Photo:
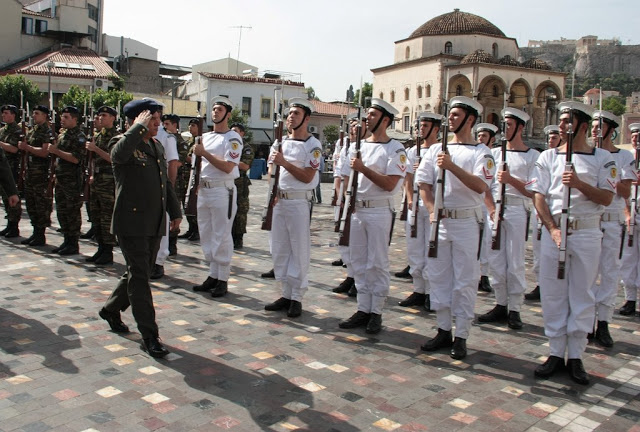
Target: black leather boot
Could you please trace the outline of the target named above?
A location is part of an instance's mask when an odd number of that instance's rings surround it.
[[[35,227],[31,236],[25,239],[20,242],[23,245],[30,245],[31,241],[33,241],[36,235],[36,229]]]
[[[564,359],[556,356],[549,356],[546,361],[535,369],[534,374],[537,378],[548,378],[555,374],[558,371],[564,369],[565,365]]]
[[[63,256],[74,255],[79,253],[79,238],[75,236],[69,236],[68,238],[68,242],[66,247],[58,251],[58,255],[59,254]]]
[[[353,278],[351,277],[347,277],[344,281],[340,283],[340,285],[332,290],[335,293],[345,293],[349,291],[350,289],[354,284],[355,283]]]
[[[421,306],[425,304],[426,298],[426,294],[413,292],[408,297],[398,303],[401,307]]]
[[[196,285],[192,287],[193,291],[198,292],[208,292],[214,289],[218,282],[218,279],[215,279],[209,276],[208,276],[206,280],[201,284],[200,285]]]
[[[109,265],[113,263],[113,246],[111,245],[103,245],[103,251],[101,255],[95,260],[95,264],[98,265]]]
[[[366,327],[365,332],[369,334],[375,334],[379,333],[382,329],[382,323],[381,314],[370,313],[370,317]]]
[[[484,323],[499,322],[507,322],[508,316],[507,307],[502,305],[496,305],[493,309],[486,313],[478,317],[478,322]]]
[[[507,324],[509,328],[517,330],[522,329],[523,325],[520,315],[521,314],[517,311],[509,311],[507,320]]]
[[[394,275],[399,278],[403,278],[408,279],[412,278],[410,274],[410,267],[408,264],[402,271],[398,272],[397,271]]]
[[[85,261],[88,262],[96,262],[96,260],[100,257],[103,252],[104,248],[104,244],[100,242],[99,241],[97,251],[91,257],[85,258]]]
[[[602,346],[608,348],[613,347],[614,343],[609,331],[608,326],[608,322],[604,321],[597,321],[597,328],[595,334],[595,338],[598,343]]]
[[[9,221],[8,224],[8,229],[6,233],[4,235],[5,238],[14,238],[19,236],[20,235],[19,226],[19,221]]]
[[[540,288],[538,284],[531,292],[524,295],[525,300],[535,301],[540,300]]]
[[[28,244],[31,246],[42,246],[46,245],[46,239],[45,234],[46,228],[44,227],[40,227],[42,228],[34,228],[35,234],[33,240]]]
[[[51,250],[53,251],[50,252],[55,253],[59,253],[59,251],[63,249],[67,246],[68,242],[68,237],[65,233],[63,243],[59,246]]]
[[[590,380],[589,381],[589,376],[585,369],[581,359],[569,359],[567,363],[567,368],[569,372],[570,378],[575,382],[582,385],[588,385]]]
[[[490,293],[493,291],[489,280],[489,278],[490,277],[482,275],[480,280],[478,284],[478,291],[480,291]]]
[[[453,346],[452,334],[451,330],[448,331],[438,328],[438,332],[436,336],[428,341],[419,348],[424,351],[435,351],[441,348],[447,348]]]
[[[621,315],[627,316],[634,315],[636,311],[636,301],[627,300],[624,305],[620,308],[619,313]]]
[[[450,353],[450,357],[457,360],[460,360],[466,357],[467,353],[466,343],[466,339],[458,337],[455,337],[452,348]]]
[[[221,297],[227,294],[228,290],[228,285],[227,281],[218,280],[214,288],[210,291],[211,297],[218,298],[216,297]]]
[[[169,238],[169,256],[176,256],[178,252],[177,249],[177,243],[178,237],[176,236],[170,235]]]

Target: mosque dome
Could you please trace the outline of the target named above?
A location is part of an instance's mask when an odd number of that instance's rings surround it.
[[[542,70],[552,70],[551,66],[546,62],[537,58],[532,58],[528,60],[527,60],[522,63],[522,66],[528,68]]]
[[[486,63],[491,64],[496,64],[497,62],[495,58],[492,55],[481,49],[479,49],[467,55],[462,59],[460,63],[463,64]]]
[[[425,36],[453,35],[468,34],[478,34],[501,37],[506,37],[504,33],[496,26],[484,18],[470,13],[462,12],[458,9],[454,9],[454,11],[436,17],[428,21],[415,30],[408,38],[413,38]]]

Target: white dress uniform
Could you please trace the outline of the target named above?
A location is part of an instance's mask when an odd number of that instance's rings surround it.
[[[220,281],[229,281],[233,244],[231,230],[237,209],[235,179],[239,177],[238,163],[242,154],[243,142],[241,136],[232,130],[225,133],[210,132],[202,134],[202,145],[206,151],[224,160],[236,164],[230,173],[226,173],[212,165],[206,158],[202,157],[200,186],[198,194],[197,215],[200,240],[205,259],[209,264],[209,276]]]
[[[498,305],[507,306],[509,311],[520,312],[523,301],[523,294],[526,289],[524,258],[525,252],[525,241],[527,214],[531,199],[523,195],[513,185],[507,184],[505,189],[504,216],[501,225],[500,250],[493,250],[490,246],[488,251],[491,275],[493,279],[493,287]],[[526,184],[531,179],[539,153],[531,148],[525,151],[507,150],[506,162],[510,175]],[[502,183],[495,181],[491,189],[494,201],[499,201]],[[502,149],[498,147],[491,150],[494,158],[498,165],[502,160]]]
[[[163,146],[167,163],[167,167],[170,161],[179,160],[179,155],[178,155],[176,139],[172,134],[167,133],[164,127],[159,127],[157,135],[154,138],[158,140]],[[160,244],[155,263],[157,265],[164,266],[166,259],[169,255],[169,230],[170,222],[167,216],[166,230],[165,234],[161,239]]]
[[[541,243],[540,268],[540,288],[545,330],[545,335],[549,337],[550,355],[564,359],[567,351],[569,359],[581,359],[587,343],[587,334],[593,327],[595,297],[592,289],[598,270],[596,263],[600,260],[602,233],[600,226],[600,220],[605,207],[591,201],[577,189],[571,188],[569,233],[567,239],[565,279],[557,279],[559,249],[551,237],[547,229],[543,229]],[[565,169],[566,153],[561,153],[556,149],[550,149],[543,152],[538,158],[532,180],[527,189],[544,195],[548,207],[558,226],[562,207],[564,186],[561,181]],[[580,179],[592,186],[614,192],[617,175],[615,162],[608,151],[600,149],[594,149],[588,153],[573,152],[574,169]]]
[[[313,192],[319,182],[319,175],[317,171],[311,183],[301,182],[281,166],[278,187],[278,199],[273,211],[273,219],[271,235],[272,243],[271,247],[275,278],[282,291],[282,297],[300,302],[308,288],[308,272],[310,261],[310,215]],[[315,137],[309,136],[306,141],[284,138],[280,150],[285,159],[297,167],[319,169],[322,155],[321,144]]]
[[[347,142],[348,139],[345,135],[344,143],[340,145],[340,150],[337,156],[334,177],[338,177],[342,178],[343,188],[345,192],[349,185],[344,181],[344,176],[348,176],[350,169],[347,150],[348,152]],[[350,261],[349,246],[343,246],[339,245],[338,249],[343,263],[346,267],[347,273],[347,277],[353,278],[353,270]],[[340,213],[340,206],[335,206],[334,213],[335,220],[339,221],[342,216]],[[349,148],[356,143],[349,143]],[[336,150],[338,147],[338,142],[336,145]],[[344,203],[345,207],[349,203]],[[344,200],[345,196],[340,199]]]
[[[394,196],[402,187],[407,167],[407,157],[404,147],[397,141],[392,139],[385,143],[362,141],[360,151],[362,163],[368,168],[383,175],[401,176],[391,193],[384,190],[360,173],[358,175],[358,185],[355,210],[352,215],[349,244],[350,257],[357,293],[358,311],[381,315],[390,288],[389,261],[388,253],[392,222],[395,216],[394,203]],[[355,157],[355,143],[350,148],[351,157]]]
[[[437,311],[437,323],[439,328],[445,331],[452,331],[452,317],[456,317],[456,337],[467,339],[473,318],[480,270],[478,258],[479,224],[484,224],[482,210],[484,193],[478,194],[466,186],[453,174],[445,172],[445,183],[443,204],[447,217],[440,221],[438,240],[438,257],[427,260],[427,272],[431,290],[431,308]],[[453,163],[483,180],[489,187],[494,179],[496,169],[494,160],[488,147],[483,144],[470,144],[450,143],[447,148]],[[416,173],[416,183],[431,185],[435,194],[437,178],[440,170],[437,166],[438,155],[442,150],[442,143],[431,145],[425,154]]]
[[[426,266],[428,255],[428,247],[430,235],[430,218],[429,213],[421,198],[419,196],[418,207],[418,213],[416,219],[417,229],[415,238],[411,237],[411,223],[413,219],[413,213],[412,208],[408,209],[406,225],[405,227],[406,235],[408,263],[410,267],[410,273],[413,279],[413,291],[422,294],[430,294],[430,289]],[[417,161],[417,146],[413,146],[407,152],[407,173],[414,174],[414,186],[416,183],[414,165]],[[429,148],[420,148],[420,155],[422,159]]]

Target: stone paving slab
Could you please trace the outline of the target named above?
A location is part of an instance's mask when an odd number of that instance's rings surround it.
[[[608,351],[590,343],[585,354],[585,367],[593,375],[590,386],[578,386],[562,374],[550,380],[534,380],[533,371],[547,356],[548,346],[542,330],[542,311],[538,302],[525,302],[522,313],[525,329],[515,332],[499,325],[474,325],[468,342],[469,354],[462,362],[451,359],[446,352],[422,353],[418,347],[435,333],[435,315],[396,304],[412,291],[410,281],[391,277],[391,292],[383,318],[385,330],[373,338],[360,330],[350,332],[339,329],[337,323],[357,310],[353,299],[330,292],[344,277],[343,269],[329,265],[337,257],[337,234],[333,232],[333,209],[324,203],[314,207],[310,283],[300,319],[288,319],[284,313],[264,312],[264,305],[280,296],[272,280],[261,279],[259,274],[271,268],[267,234],[260,230],[259,218],[266,191],[266,181],[253,180],[246,248],[235,252],[228,296],[216,300],[190,289],[207,277],[200,244],[179,240],[179,255],[165,264],[165,277],[152,285],[161,337],[172,353],[164,360],[154,360],[139,349],[139,333],[120,335],[110,332],[97,313],[123,271],[123,257],[117,250],[113,267],[98,268],[83,261],[97,249],[91,241],[81,241],[81,254],[66,259],[47,252],[62,240],[53,227],[47,231],[48,247],[26,248],[16,239],[0,239],[3,260],[0,269],[0,431],[256,431],[260,430],[359,431],[640,431],[640,366],[638,342],[639,318],[615,316],[611,329],[616,345]],[[393,273],[406,264],[404,228],[397,222],[390,252]],[[483,313],[494,305],[492,294],[478,294],[477,313]],[[19,224],[23,235],[32,233],[26,218]],[[133,318],[127,310],[122,319],[134,328]],[[326,201],[330,198],[329,185],[322,184]],[[529,289],[536,284],[528,273]]]

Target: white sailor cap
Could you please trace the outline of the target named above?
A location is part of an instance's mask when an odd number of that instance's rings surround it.
[[[556,125],[547,125],[543,130],[543,131],[545,135],[558,134],[560,133],[560,130],[558,126]]]
[[[495,136],[499,130],[498,127],[492,124],[488,123],[480,123],[476,125],[475,130],[476,134],[480,132],[489,132],[491,136]]]
[[[605,122],[615,128],[619,127],[620,123],[620,118],[611,113],[607,111],[600,110],[596,110],[592,115],[593,120],[598,120],[601,118]]]
[[[501,116],[505,119],[512,118],[524,124],[526,124],[530,119],[530,115],[525,112],[521,110],[511,107],[507,107],[501,111]]]
[[[426,112],[421,112],[418,116],[419,121],[427,121],[436,123],[440,123],[444,120],[444,116],[434,113],[424,111]]]
[[[378,110],[382,112],[387,116],[393,119],[400,112],[391,105],[391,104],[379,98],[372,98],[370,107]]]
[[[226,107],[229,112],[233,110],[233,104],[229,98],[222,96],[215,96],[211,101],[211,105],[212,109],[215,105],[222,105]]]
[[[294,107],[298,107],[303,109],[306,111],[307,115],[309,115],[314,111],[314,107],[312,103],[308,100],[303,98],[295,97],[288,99],[288,104],[290,108]]]
[[[629,125],[630,132],[633,134],[635,133],[639,133],[640,131],[640,123],[633,123]]]
[[[585,104],[573,101],[566,101],[558,104],[558,111],[561,113],[567,113],[571,111],[581,113],[585,116],[591,118],[594,110],[589,106]]]
[[[449,102],[450,108],[454,108],[459,107],[464,109],[467,111],[471,111],[475,112],[477,118],[483,113],[483,108],[481,104],[474,100],[468,97],[462,96],[457,96],[452,98]]]

